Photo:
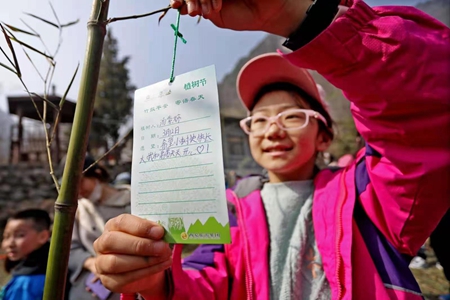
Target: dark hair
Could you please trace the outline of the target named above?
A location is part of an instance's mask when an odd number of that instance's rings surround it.
[[[50,230],[51,222],[50,216],[49,215],[47,211],[40,209],[26,209],[28,210],[23,210],[16,213],[11,217],[10,216],[9,220],[32,220],[34,224],[33,226],[37,231]]]
[[[286,82],[276,82],[264,86],[259,90],[254,99],[253,106],[249,109],[252,110],[254,106],[265,94],[276,91],[282,91],[291,92],[295,93],[308,103],[311,109],[321,114],[326,120],[327,124],[323,124],[323,122],[318,122],[319,126],[319,129],[327,133],[332,140],[334,136],[332,128],[333,122],[330,115],[326,110],[320,101],[316,99],[299,87],[293,84]]]
[[[92,156],[87,155],[84,161],[83,170],[89,169],[87,171],[83,173],[83,176],[89,178],[97,178],[99,181],[104,182],[108,182],[110,179],[109,173],[102,167],[96,163],[95,162],[94,158],[90,157]],[[94,165],[91,167],[89,166]]]

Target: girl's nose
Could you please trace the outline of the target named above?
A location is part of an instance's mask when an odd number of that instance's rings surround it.
[[[277,138],[284,137],[285,135],[285,131],[281,128],[280,127],[277,122],[273,121],[269,126],[269,127],[266,133],[266,137],[271,138]]]

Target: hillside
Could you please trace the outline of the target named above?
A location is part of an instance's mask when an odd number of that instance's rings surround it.
[[[356,131],[349,110],[349,103],[342,94],[342,92],[325,80],[322,76],[315,72],[311,72],[316,82],[322,85],[327,93],[327,102],[329,103],[332,116],[337,126],[337,136],[330,150],[334,155],[339,156],[348,151],[353,152],[355,147],[354,140]],[[264,53],[276,51],[278,49],[287,50],[281,46],[283,39],[277,36],[271,35],[267,35],[259,44],[252,49],[248,55],[239,60],[232,72],[226,75],[219,86],[219,94],[221,113],[227,117],[234,117],[238,118],[245,117],[246,113],[238,98],[236,90],[236,81],[237,75],[240,69],[247,61],[256,56]],[[431,0],[417,5],[418,8],[429,14],[449,26],[450,22],[450,0]]]

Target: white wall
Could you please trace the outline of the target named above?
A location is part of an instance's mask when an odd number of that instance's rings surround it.
[[[10,115],[5,111],[0,108],[0,165],[5,164],[7,164],[9,160],[10,150],[10,135],[11,131],[12,119]],[[4,96],[0,94],[0,102],[5,101],[6,96],[5,98]]]

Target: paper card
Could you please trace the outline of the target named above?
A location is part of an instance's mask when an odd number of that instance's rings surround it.
[[[225,191],[220,119],[217,83],[214,66],[210,66],[177,76],[171,85],[168,80],[135,91],[134,114],[134,137],[132,171],[132,213],[143,218],[159,222],[166,230],[165,240],[171,243],[198,244],[217,244],[230,243],[230,233]]]

